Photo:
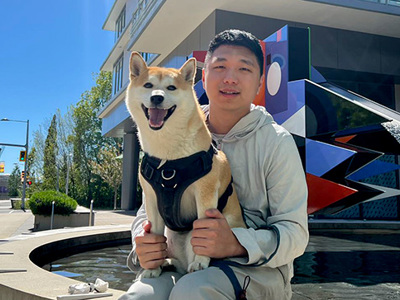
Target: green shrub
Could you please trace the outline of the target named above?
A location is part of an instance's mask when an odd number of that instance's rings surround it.
[[[34,215],[39,215],[50,216],[52,209],[52,202],[55,201],[54,209],[54,213],[60,215],[68,215],[72,213],[76,208],[78,204],[75,200],[69,197],[65,194],[55,191],[51,190],[42,191],[36,192],[29,199],[28,204],[31,210]]]

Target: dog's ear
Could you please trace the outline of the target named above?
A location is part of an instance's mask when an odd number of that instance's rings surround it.
[[[196,72],[196,59],[194,58],[190,58],[190,59],[186,61],[184,65],[179,70],[185,81],[193,82]]]
[[[130,79],[132,80],[137,77],[145,70],[147,70],[147,65],[143,58],[142,57],[138,52],[132,52],[130,59]]]

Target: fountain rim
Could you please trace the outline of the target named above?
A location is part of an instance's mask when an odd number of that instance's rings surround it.
[[[2,269],[11,270],[15,269],[27,271],[20,272],[0,273],[0,294],[8,297],[8,299],[55,299],[59,295],[63,295],[67,294],[68,286],[72,284],[80,283],[80,281],[55,274],[41,268],[43,264],[53,261],[54,258],[63,257],[96,248],[100,248],[115,244],[126,243],[127,239],[130,239],[130,225],[110,225],[104,226],[69,228],[37,232],[30,234],[17,236],[7,239],[5,243],[0,244],[0,252],[13,253],[9,255],[0,255],[0,264]],[[105,299],[116,299],[125,292],[113,289],[108,289],[114,296],[102,298]]]

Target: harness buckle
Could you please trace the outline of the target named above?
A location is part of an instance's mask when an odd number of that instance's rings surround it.
[[[164,169],[162,170],[161,171],[161,177],[165,180],[170,180],[174,178],[176,174],[176,170],[174,169]],[[168,172],[172,172],[171,176],[170,174],[169,176]]]
[[[143,171],[142,174],[147,180],[150,180],[152,177],[154,172],[154,168],[152,168],[149,164],[145,164],[147,165],[145,166]]]

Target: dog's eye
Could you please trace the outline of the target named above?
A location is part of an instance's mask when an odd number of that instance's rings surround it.
[[[147,88],[152,88],[153,86],[153,84],[149,82],[148,82],[144,84],[144,87]]]
[[[173,85],[170,85],[166,88],[171,91],[178,89]]]

